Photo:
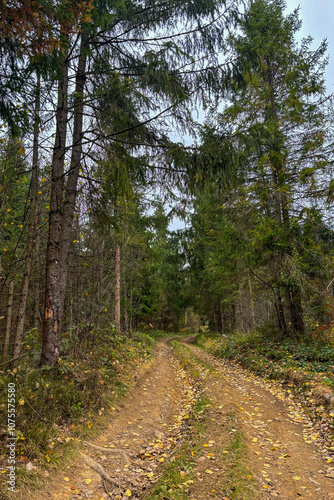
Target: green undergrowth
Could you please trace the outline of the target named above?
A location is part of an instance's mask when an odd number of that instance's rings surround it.
[[[130,338],[116,333],[112,329],[98,332],[90,341],[82,342],[73,335],[65,335],[62,344],[61,357],[56,369],[38,368],[38,362],[41,346],[35,345],[33,350],[27,338],[26,345],[30,348],[29,355],[13,369],[2,368],[0,372],[0,409],[3,416],[0,434],[0,443],[2,450],[0,457],[0,466],[2,471],[6,466],[7,412],[7,388],[9,383],[15,383],[16,437],[16,460],[17,486],[24,484],[29,476],[36,477],[36,473],[28,473],[24,466],[28,461],[47,469],[51,466],[59,465],[70,454],[76,449],[79,440],[93,437],[100,432],[110,419],[110,415],[115,411],[114,405],[122,398],[137,372],[139,365],[151,356],[155,342],[164,336],[163,332],[135,333]]]
[[[334,342],[329,340],[307,338],[303,340],[285,339],[269,335],[264,331],[260,331],[250,334],[234,334],[228,337],[209,333],[198,335],[196,339],[196,344],[215,355],[222,358],[236,361],[246,368],[260,375],[268,375],[274,378],[280,378],[284,372],[295,369],[306,374],[305,381],[315,376],[318,381],[334,388],[334,368],[333,364],[334,354]]]
[[[179,447],[164,468],[161,476],[157,482],[153,485],[149,493],[144,500],[188,500],[189,496],[187,490],[197,476],[195,474],[194,467],[196,464],[196,458],[202,453],[206,427],[204,422],[202,416],[211,401],[203,394],[197,401],[189,420],[189,432],[187,438],[183,442],[182,446]]]

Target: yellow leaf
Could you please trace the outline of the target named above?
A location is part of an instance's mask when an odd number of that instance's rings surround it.
[[[207,444],[203,444],[203,447],[209,447],[209,445]]]
[[[85,482],[87,485],[91,483],[92,481],[92,479],[85,479]]]
[[[293,476],[293,479],[297,481],[301,479],[300,478],[299,476]]]
[[[252,478],[252,476],[251,475],[247,475],[247,479],[251,480]]]
[[[163,457],[159,459],[159,462],[164,462],[164,458]]]
[[[210,470],[208,469],[204,471],[209,474],[213,474],[214,473]]]
[[[21,406],[25,404],[25,401],[22,399],[19,400],[19,405],[21,405]]]
[[[251,440],[254,442],[257,442],[258,439],[255,437]]]
[[[68,477],[64,477],[64,481],[68,482],[69,480],[69,478]]]
[[[132,493],[128,488],[124,493],[125,496],[130,497],[132,496]]]
[[[92,422],[88,421],[87,424],[89,429],[90,428],[92,427]]]

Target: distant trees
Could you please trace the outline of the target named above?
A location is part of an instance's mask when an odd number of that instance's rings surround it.
[[[298,45],[294,39],[300,25],[297,11],[285,17],[283,0],[253,0],[243,15],[237,13],[238,0],[168,2],[57,1],[47,2],[13,2],[0,6],[1,23],[7,23],[1,36],[0,147],[0,241],[1,245],[0,294],[0,326],[7,352],[19,360],[34,344],[41,355],[40,365],[57,366],[64,333],[81,342],[93,342],[101,329],[130,332],[144,324],[175,331],[184,324],[190,307],[215,330],[226,332],[233,328],[251,329],[266,322],[275,322],[282,334],[298,337],[317,325],[331,322],[333,233],[329,218],[333,189],[333,129],[324,80],[326,43],[313,52],[310,37]],[[168,232],[171,214],[164,204],[180,194],[192,207],[186,231]],[[199,144],[187,148],[171,139],[181,131],[197,135]],[[208,110],[206,125],[199,127],[192,114],[199,105]]]

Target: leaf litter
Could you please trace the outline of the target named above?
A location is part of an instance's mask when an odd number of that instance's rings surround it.
[[[317,500],[334,498],[333,487],[334,471],[331,466],[333,457],[332,436],[333,426],[324,407],[312,408],[314,412],[321,415],[321,422],[312,420],[309,409],[313,402],[308,399],[305,412],[302,402],[297,400],[291,389],[285,391],[283,385],[275,381],[265,380],[228,361],[219,359],[194,346],[189,345],[194,354],[207,363],[211,364],[222,376],[224,387],[222,402],[226,405],[232,403],[237,412],[245,434],[248,439],[248,446],[252,455],[253,463],[257,470],[257,479],[268,498],[279,496],[283,498],[313,498]]]

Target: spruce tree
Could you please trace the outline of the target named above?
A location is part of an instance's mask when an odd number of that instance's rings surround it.
[[[241,69],[242,79],[234,80],[234,87],[224,111],[218,117],[215,128],[223,142],[228,142],[244,157],[243,166],[239,171],[239,178],[248,203],[254,207],[248,239],[257,255],[252,265],[266,266],[273,290],[279,328],[286,334],[299,335],[304,332],[304,322],[302,301],[301,274],[293,271],[299,260],[301,249],[299,225],[308,206],[316,204],[316,189],[330,161],[326,132],[328,120],[324,74],[327,44],[325,40],[316,51],[309,49],[312,41],[310,37],[297,44],[296,35],[301,25],[297,9],[290,15],[284,15],[285,4],[284,0],[254,0],[249,3],[248,8],[240,24],[241,35],[231,36],[230,43]],[[268,252],[272,256],[268,264]]]

